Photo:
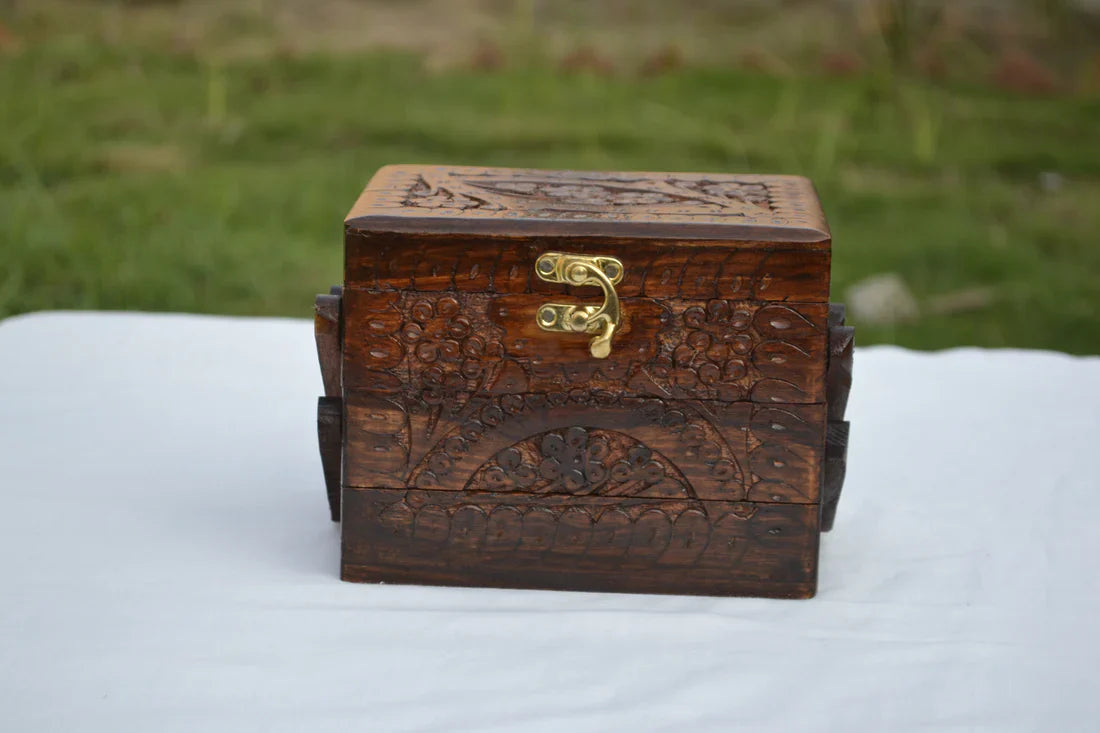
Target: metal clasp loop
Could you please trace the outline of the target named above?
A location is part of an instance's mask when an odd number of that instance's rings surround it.
[[[615,330],[620,325],[621,313],[619,298],[613,287],[622,280],[624,272],[623,264],[617,258],[602,256],[589,256],[552,252],[548,252],[540,256],[535,264],[536,275],[546,282],[563,283],[577,286],[592,285],[601,287],[604,293],[604,303],[600,306],[586,306],[551,303],[541,305],[536,314],[536,322],[541,329],[552,332],[596,334],[590,343],[590,352],[594,358],[605,358],[609,356],[611,348],[610,342]]]

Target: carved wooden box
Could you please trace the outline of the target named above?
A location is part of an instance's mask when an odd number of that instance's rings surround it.
[[[603,173],[392,165],[377,172],[345,221],[345,284],[318,298],[316,328],[326,394],[319,403],[319,436],[332,517],[342,522],[342,576],[345,580],[584,590],[809,597],[816,588],[819,534],[831,524],[843,474],[847,427],[843,414],[850,381],[852,330],[844,325],[843,307],[829,305],[830,235],[811,183],[799,177],[713,174]]]

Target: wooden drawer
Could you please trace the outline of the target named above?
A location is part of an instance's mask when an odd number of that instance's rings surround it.
[[[539,329],[534,317],[546,296],[469,293],[376,292],[347,287],[344,292],[345,318],[343,385],[382,392],[503,394],[544,393],[581,389],[629,396],[776,403],[823,403],[828,305],[823,303],[760,303],[714,299],[704,301],[628,298],[622,301],[622,321],[607,359],[592,359],[585,334],[558,335]]]
[[[824,447],[825,405],[771,405],[693,401],[672,402],[649,398],[621,398],[609,394],[563,393],[470,397],[463,401],[430,401],[353,389],[346,396],[344,485],[355,487],[416,488],[446,491],[486,491],[549,494],[807,503],[817,503]]]
[[[595,497],[576,498],[503,494],[409,491],[386,489],[345,489],[345,521],[358,529],[353,533],[344,532],[342,576],[346,581],[465,585],[550,589],[724,595],[756,595],[786,598],[812,597],[816,586],[818,546],[817,506],[648,500],[629,498]]]

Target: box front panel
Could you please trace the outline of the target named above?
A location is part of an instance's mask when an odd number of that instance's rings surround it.
[[[569,497],[516,494],[412,491],[385,489],[345,489],[342,578],[355,581],[635,592],[764,596],[802,598],[813,595],[816,584],[818,540],[818,506],[801,504],[764,504],[601,497]]]

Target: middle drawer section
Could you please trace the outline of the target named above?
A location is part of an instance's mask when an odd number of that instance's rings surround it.
[[[440,400],[427,395],[387,394],[353,389],[346,400],[344,485],[352,487],[404,488],[658,498],[803,503],[818,503],[825,405],[770,405],[634,398],[584,392],[490,396],[456,395]]]

